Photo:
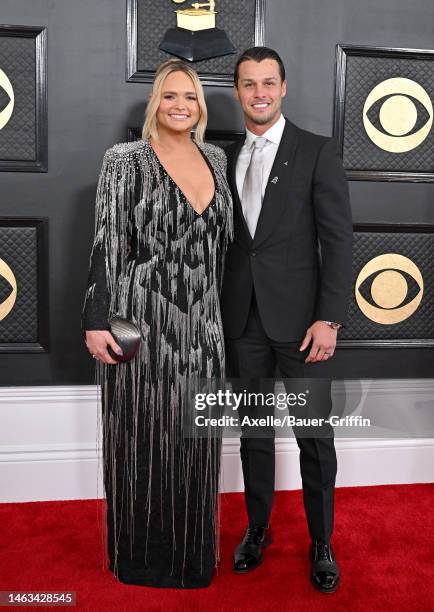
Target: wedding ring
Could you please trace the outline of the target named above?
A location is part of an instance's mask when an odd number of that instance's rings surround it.
[[[96,358],[96,355],[93,354],[92,357],[95,358]]]

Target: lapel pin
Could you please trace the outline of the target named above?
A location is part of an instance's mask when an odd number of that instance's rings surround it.
[[[276,176],[270,181],[274,184],[276,184],[278,180],[278,176]]]
[[[288,165],[288,161],[285,161],[284,164],[286,167]]]

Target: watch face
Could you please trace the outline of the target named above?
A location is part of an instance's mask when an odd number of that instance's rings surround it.
[[[328,321],[324,321],[327,325],[334,329],[338,329],[342,326],[340,324]]]

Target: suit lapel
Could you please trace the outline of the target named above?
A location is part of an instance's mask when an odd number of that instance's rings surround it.
[[[297,131],[294,125],[286,119],[286,123],[279,146],[268,180],[253,242],[253,247],[257,247],[261,243],[267,238],[280,218],[288,204],[288,196],[297,143]]]
[[[238,192],[236,177],[236,168],[238,157],[245,140],[245,139],[239,141],[235,144],[228,161],[229,184],[232,186],[232,191],[234,206],[234,215],[238,216],[240,231],[238,238],[239,242],[244,243],[247,248],[251,247],[252,239],[245,220],[240,199]]]

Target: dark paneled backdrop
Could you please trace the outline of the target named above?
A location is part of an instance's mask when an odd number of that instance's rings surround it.
[[[49,217],[50,352],[45,354],[0,354],[0,385],[88,384],[93,382],[93,360],[88,356],[80,332],[80,316],[87,275],[88,260],[93,232],[95,188],[103,152],[114,143],[126,140],[127,127],[141,125],[148,85],[125,82],[126,5],[122,0],[90,0],[79,2],[64,0],[1,0],[1,22],[8,24],[48,26],[48,92],[49,170],[46,174],[0,173],[1,190],[0,215],[43,216]],[[412,4],[404,0],[267,0],[265,42],[279,51],[286,63],[288,88],[283,111],[299,126],[327,135],[332,133],[336,43],[429,49],[433,46],[434,5],[431,0],[420,0]],[[434,223],[434,184],[420,184],[352,182],[350,188],[355,222]],[[432,377],[434,369],[432,349],[340,349],[328,366],[330,373],[340,378],[401,377]],[[206,93],[210,111],[209,127],[215,129],[240,129],[243,120],[229,88],[208,88]]]

